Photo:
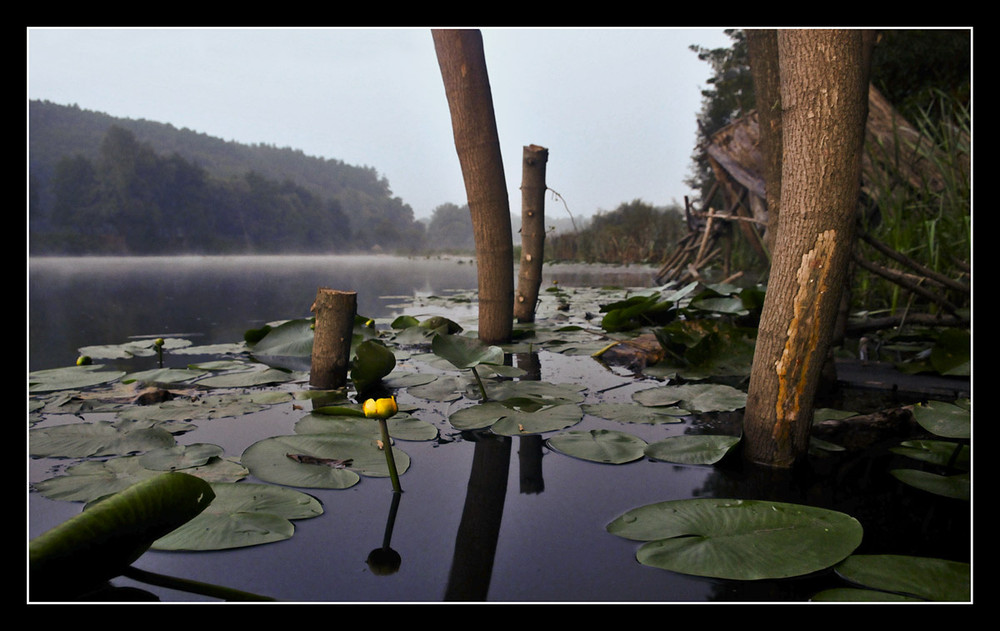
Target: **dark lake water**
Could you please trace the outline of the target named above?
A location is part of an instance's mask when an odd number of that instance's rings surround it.
[[[607,534],[604,526],[629,508],[665,500],[698,497],[740,497],[801,502],[844,510],[865,523],[865,548],[873,552],[955,557],[968,547],[968,517],[950,505],[904,489],[886,477],[855,470],[838,477],[836,489],[814,480],[765,479],[715,467],[677,466],[644,460],[624,465],[600,465],[553,453],[534,437],[475,440],[457,433],[447,422],[448,404],[430,404],[423,419],[435,422],[445,440],[404,443],[413,463],[402,479],[404,489],[393,524],[392,546],[403,558],[399,571],[386,577],[372,574],[365,562],[370,551],[381,546],[393,496],[389,479],[367,479],[347,490],[302,489],[322,501],[326,513],[318,518],[297,521],[295,535],[288,541],[232,551],[197,553],[146,552],[134,565],[142,570],[213,583],[294,602],[438,602],[451,599],[502,602],[640,602],[803,601],[821,588],[842,585],[828,574],[781,581],[731,582],[686,576],[640,565],[635,558],[636,544]],[[307,316],[318,286],[358,291],[358,312],[379,319],[400,314],[400,304],[476,287],[476,269],[472,260],[374,257],[300,257],[33,259],[29,262],[28,370],[74,364],[80,346],[123,343],[133,336],[188,337],[197,344],[239,342],[245,331],[271,321]],[[289,433],[303,413],[281,403],[261,413],[210,420],[179,442],[214,442],[235,458],[258,439]],[[587,401],[628,402],[634,391],[651,386],[649,380],[606,370],[588,356],[570,357],[538,352],[541,378],[557,383],[583,383],[598,397]],[[561,286],[650,286],[651,269],[553,265],[545,270],[545,284],[557,280]],[[32,538],[80,511],[80,504],[52,501],[29,492],[28,536]],[[629,424],[625,430],[649,441],[692,431],[690,422],[655,426]],[[115,584],[139,586],[165,601],[210,600],[117,578]],[[46,460],[29,461],[29,483],[51,477],[63,464]],[[587,416],[575,430],[608,425]],[[966,533],[963,540],[938,536],[953,529]],[[418,306],[406,313],[434,315]]]

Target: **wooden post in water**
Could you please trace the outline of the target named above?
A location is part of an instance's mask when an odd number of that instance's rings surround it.
[[[534,322],[541,280],[544,254],[545,227],[544,222],[544,198],[546,190],[545,173],[549,150],[536,144],[523,147],[522,172],[522,211],[521,234],[522,248],[519,267],[518,283],[514,304],[514,316],[520,322]]]
[[[311,360],[310,385],[322,389],[332,389],[346,386],[356,307],[356,292],[334,290],[329,288],[320,288],[311,309],[315,315],[314,338]]]

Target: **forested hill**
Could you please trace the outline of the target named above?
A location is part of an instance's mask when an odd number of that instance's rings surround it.
[[[414,220],[412,209],[392,193],[388,183],[374,168],[348,165],[341,161],[306,156],[301,150],[264,145],[244,145],[158,122],[120,118],[45,101],[29,101],[29,246],[31,254],[295,253],[366,251],[414,251],[423,246],[423,225]]]

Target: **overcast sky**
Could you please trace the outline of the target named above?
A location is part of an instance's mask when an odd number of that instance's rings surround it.
[[[32,29],[28,29],[28,96],[120,117],[156,121],[243,143],[263,143],[300,149],[306,154],[375,168],[418,217],[428,217],[438,204],[467,202],[441,76],[429,29]],[[519,213],[522,146],[536,144],[549,148],[546,183],[562,196],[574,217],[587,216],[637,198],[658,206],[684,202],[696,135],[696,117],[710,69],[688,46],[728,47],[732,41],[719,29],[483,28],[483,36],[512,212]],[[564,208],[548,197],[547,217],[566,217]]]

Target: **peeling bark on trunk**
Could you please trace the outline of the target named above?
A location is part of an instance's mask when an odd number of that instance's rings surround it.
[[[782,30],[778,32],[781,87],[783,145],[781,203],[767,293],[761,318],[744,419],[745,455],[751,462],[778,468],[791,467],[807,450],[814,398],[830,344],[853,245],[867,107],[866,33],[858,30]]]
[[[548,152],[546,148],[535,145],[531,145],[523,147],[522,169],[522,209],[521,238],[522,246],[519,268],[518,284],[514,304],[514,316],[520,322],[534,322],[537,302],[541,283],[544,254],[545,229],[544,214],[544,199],[546,190],[545,175]]]

